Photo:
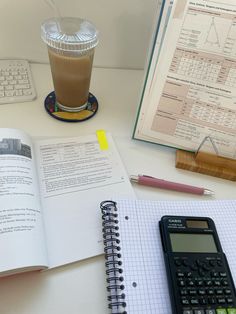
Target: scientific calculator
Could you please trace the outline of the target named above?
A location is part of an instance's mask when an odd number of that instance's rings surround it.
[[[166,270],[169,288],[172,310],[173,314],[236,314],[236,299],[235,288],[226,257],[222,250],[213,219],[201,217],[163,216],[159,224],[164,254]]]

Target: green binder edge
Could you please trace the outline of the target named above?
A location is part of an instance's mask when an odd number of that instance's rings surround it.
[[[150,55],[150,59],[148,63],[148,66],[146,71],[145,78],[142,91],[138,109],[136,116],[134,128],[132,136],[132,139],[134,139],[147,142],[154,144],[157,144],[150,141],[139,139],[135,137],[135,134],[140,113],[143,100],[144,94],[146,87],[149,72],[153,58],[153,55],[156,41],[159,30],[163,12],[166,1],[167,0],[163,0],[162,2],[160,11],[157,25],[154,38],[153,39],[152,47]]]

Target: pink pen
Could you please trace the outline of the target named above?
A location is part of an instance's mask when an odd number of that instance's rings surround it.
[[[163,189],[172,190],[176,191],[189,193],[201,195],[213,195],[214,193],[213,191],[201,187],[197,187],[180,183],[173,182],[160,179],[150,176],[143,175],[139,175],[137,176],[131,175],[130,177],[130,181],[133,182],[137,183],[141,185],[155,187]]]

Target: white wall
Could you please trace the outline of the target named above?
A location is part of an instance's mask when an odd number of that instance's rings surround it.
[[[151,36],[157,5],[159,0],[55,0],[63,16],[78,16],[92,21],[100,31],[100,42],[96,50],[94,62],[94,66],[107,67],[130,68],[143,68],[147,51]],[[42,62],[48,62],[47,52],[45,46],[40,37],[40,25],[43,20],[54,15],[53,10],[48,6],[44,0],[0,0],[0,58],[16,57]]]

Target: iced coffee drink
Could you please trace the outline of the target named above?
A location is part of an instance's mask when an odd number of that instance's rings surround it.
[[[61,18],[59,19],[51,19],[44,22],[42,26],[42,38],[47,44],[52,75],[56,98],[57,104],[60,108],[66,111],[73,112],[79,111],[85,109],[87,104],[93,61],[94,51],[98,41],[96,29],[90,22],[76,18]]]

